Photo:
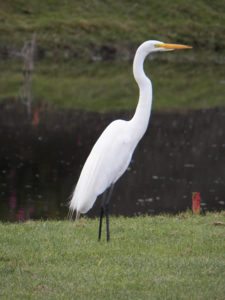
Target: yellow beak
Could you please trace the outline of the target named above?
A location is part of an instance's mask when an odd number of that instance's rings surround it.
[[[172,50],[179,49],[191,49],[192,47],[187,45],[175,44],[171,44],[163,43],[161,44],[157,44],[154,46],[158,47]]]

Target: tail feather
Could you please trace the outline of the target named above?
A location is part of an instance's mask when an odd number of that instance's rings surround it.
[[[76,210],[76,214],[75,221],[78,221],[80,217],[80,210],[79,212],[76,206],[75,195],[75,193],[73,193],[73,194],[70,201],[69,205],[69,209],[68,216],[69,220],[72,220],[73,219],[73,215]]]
[[[80,212],[78,211],[76,211],[76,217],[75,221],[78,221],[80,217]]]
[[[75,191],[74,191],[71,196],[70,198],[69,205],[69,209],[68,216],[69,220],[72,220],[73,219],[73,215],[76,210],[76,206],[75,202],[76,204],[75,197]]]
[[[68,213],[67,219],[68,218],[71,222],[73,220],[73,216],[74,212],[71,208]],[[78,211],[76,211],[76,214],[75,221],[78,221],[80,218],[81,213]]]
[[[71,222],[72,220],[74,211],[73,213],[73,210],[69,209],[68,215],[67,217]]]

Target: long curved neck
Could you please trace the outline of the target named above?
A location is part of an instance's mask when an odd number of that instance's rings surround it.
[[[148,53],[146,52],[143,43],[138,49],[135,55],[133,66],[133,71],[134,77],[138,85],[139,89],[139,99],[137,107],[135,113],[133,117],[130,121],[130,124],[133,129],[133,135],[137,135],[136,136],[138,140],[143,136],[147,128],[149,121],[152,103],[152,85],[150,79],[145,75],[143,65],[144,65],[144,61]]]

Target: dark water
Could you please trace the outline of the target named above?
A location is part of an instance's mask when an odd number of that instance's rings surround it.
[[[101,114],[49,108],[40,106],[33,109],[32,115],[28,118],[25,106],[9,101],[0,105],[0,220],[7,221],[47,218],[65,218],[68,212],[67,203],[77,180],[83,164],[96,139],[109,122],[117,118],[129,119],[133,113],[123,113]],[[113,214],[131,216],[141,214],[174,213],[191,208],[192,192],[201,192],[202,206],[206,210],[220,210],[225,208],[225,109],[211,109],[213,110],[196,111],[185,113],[152,113],[149,129],[135,152],[132,162],[127,172],[119,181],[114,190],[111,207]],[[98,214],[100,200],[88,215],[93,216]]]

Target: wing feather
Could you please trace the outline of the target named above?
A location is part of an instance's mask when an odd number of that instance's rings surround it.
[[[130,162],[133,150],[126,131],[126,121],[118,120],[111,123],[102,134],[97,141],[87,159],[83,168],[71,201],[70,206],[72,210],[76,210],[83,213],[87,212],[93,205],[98,195],[102,193],[124,173]]]

